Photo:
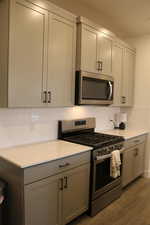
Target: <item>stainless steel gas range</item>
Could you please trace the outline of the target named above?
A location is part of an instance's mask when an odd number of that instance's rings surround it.
[[[84,119],[74,120],[69,120],[59,121],[58,137],[63,140],[93,147],[93,149],[91,152],[91,164],[90,191],[89,214],[92,216],[96,215],[97,213],[121,195],[122,191],[121,176],[115,178],[111,177],[110,172],[111,156],[111,152],[118,148],[122,154],[124,147],[124,138],[119,136],[114,136],[95,132],[96,121],[95,118],[88,118]],[[123,157],[121,153],[121,162]]]

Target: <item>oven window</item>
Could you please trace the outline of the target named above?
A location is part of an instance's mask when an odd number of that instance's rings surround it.
[[[95,184],[95,191],[96,191],[108,184],[115,180],[115,179],[110,176],[110,158],[108,158],[101,162],[96,165]]]
[[[108,81],[103,80],[99,79],[84,77],[83,76],[82,89],[82,98],[84,99],[103,100],[107,100],[108,98],[109,91],[108,88]]]

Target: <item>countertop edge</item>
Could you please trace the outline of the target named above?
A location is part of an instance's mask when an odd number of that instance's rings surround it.
[[[50,159],[43,161],[42,161],[38,163],[34,163],[26,165],[23,165],[25,166],[19,164],[19,163],[14,162],[14,161],[9,159],[6,157],[0,155],[0,157],[1,159],[6,161],[21,169],[25,169],[30,168],[36,166],[38,166],[44,164],[53,162],[59,160],[67,158],[73,156],[80,154],[82,154],[86,152],[92,151],[93,149],[92,147],[79,144],[77,144],[73,143],[73,144],[81,146],[86,148],[86,147],[88,148],[84,150],[80,150],[80,151],[65,155],[66,156],[55,157],[57,158]],[[57,141],[56,139],[55,141]],[[17,147],[19,147],[18,145]]]
[[[102,133],[118,136],[120,136],[124,137],[125,141],[138,137],[144,135],[148,135],[149,133],[149,131],[147,130],[140,130],[140,129],[136,131],[136,130],[131,129],[123,130],[116,129],[112,130],[114,129],[108,129],[110,130],[105,130],[97,131],[97,132]],[[132,134],[129,132],[133,132],[135,134],[130,135]],[[116,131],[121,132],[117,134],[117,133],[114,132],[118,132]],[[127,135],[127,133],[128,132],[131,134]],[[123,134],[124,131],[126,134]]]

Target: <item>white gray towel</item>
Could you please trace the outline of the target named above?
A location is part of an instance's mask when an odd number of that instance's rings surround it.
[[[120,176],[120,168],[121,164],[120,151],[118,150],[116,150],[112,152],[111,155],[110,171],[110,176],[114,178],[116,178]]]

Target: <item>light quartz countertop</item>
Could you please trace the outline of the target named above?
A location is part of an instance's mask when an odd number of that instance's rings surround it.
[[[0,149],[0,158],[2,158],[12,163],[21,168],[25,168],[29,167],[59,159],[82,153],[92,150],[92,148],[90,147],[72,143],[60,140],[54,140],[56,141],[52,141],[34,144],[26,145],[3,149]]]
[[[111,129],[113,130],[108,130],[101,131],[99,132],[112,135],[123,136],[125,139],[126,140],[139,136],[150,133],[146,130],[137,130],[139,129],[135,130],[131,129],[122,130],[116,129]]]

